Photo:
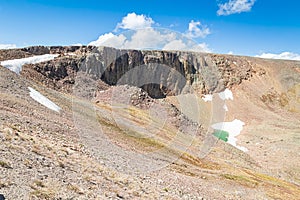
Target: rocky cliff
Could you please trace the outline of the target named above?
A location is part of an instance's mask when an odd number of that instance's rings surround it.
[[[44,84],[58,90],[63,90],[71,92],[77,76],[77,72],[81,71],[90,77],[96,80],[101,80],[109,85],[126,84],[137,86],[142,88],[148,92],[150,96],[158,98],[168,95],[175,95],[184,92],[188,92],[192,88],[204,94],[222,91],[227,87],[231,87],[251,78],[255,72],[253,64],[244,57],[239,58],[231,56],[228,56],[190,52],[166,51],[150,51],[128,50],[120,50],[112,48],[102,47],[32,47],[20,50],[26,54],[35,55],[42,53],[59,53],[61,56],[52,61],[31,65],[25,65],[21,74],[27,78]]]

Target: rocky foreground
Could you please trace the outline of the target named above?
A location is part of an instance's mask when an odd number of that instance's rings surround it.
[[[300,61],[267,60],[258,58],[185,52],[122,50],[104,47],[46,47],[40,46],[20,49],[0,50],[0,62],[6,60],[26,58],[38,55],[58,54],[53,60],[39,63],[23,65],[19,75],[0,65],[0,93],[1,97],[0,112],[0,193],[7,199],[299,199],[300,193],[300,69]],[[213,136],[212,124],[220,122],[233,122],[236,118],[245,124],[237,138],[237,144],[249,150],[244,152],[227,142]],[[60,107],[58,112],[49,109],[32,98],[28,87],[33,88]],[[227,88],[232,92],[234,98],[222,100],[218,95]],[[204,101],[210,94],[212,100]]]

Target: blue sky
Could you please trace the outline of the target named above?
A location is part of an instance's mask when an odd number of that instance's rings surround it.
[[[134,13],[135,17],[142,16],[147,20],[151,20],[151,27],[167,28],[185,34],[189,32],[188,28],[191,22],[196,22],[194,27],[198,28],[189,31],[195,35],[191,38],[199,43],[204,43],[211,52],[220,53],[232,52],[241,55],[260,55],[264,53],[280,54],[285,51],[298,55],[300,54],[300,11],[299,13],[300,2],[289,0],[284,1],[278,0],[197,0],[174,1],[167,0],[163,1],[153,0],[102,1],[96,0],[1,0],[0,7],[0,44],[14,44],[18,47],[34,45],[53,45],[88,44],[92,41],[97,40],[99,36],[111,32],[115,35],[130,28],[123,23],[129,13]],[[206,34],[197,36],[197,31],[209,30]],[[115,32],[118,22],[121,27]]]

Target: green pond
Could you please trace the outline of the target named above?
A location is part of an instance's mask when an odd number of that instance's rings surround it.
[[[229,133],[225,131],[221,130],[215,130],[213,134],[214,136],[226,142],[228,141]]]

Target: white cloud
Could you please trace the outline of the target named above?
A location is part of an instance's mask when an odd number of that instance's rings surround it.
[[[176,39],[176,35],[175,34],[171,32],[166,32],[168,33],[161,32],[153,28],[145,28],[147,29],[142,29],[138,30],[132,35],[131,40],[127,40],[125,43],[125,48],[138,49],[157,49],[157,48],[161,49],[165,42],[166,43],[167,43]]]
[[[195,42],[186,38],[179,34],[168,30],[162,29],[147,28],[145,29],[140,29],[132,31],[127,32],[126,34],[122,34],[118,35],[112,33],[108,33],[100,36],[97,40],[89,43],[89,45],[100,46],[106,46],[123,49],[151,49],[174,50],[196,51],[205,52],[210,52],[210,50],[207,45],[208,44],[202,43],[198,44]]]
[[[17,48],[15,44],[0,44],[0,49],[10,49]]]
[[[191,41],[188,41],[187,44],[187,49],[183,49],[183,50],[187,50],[199,52],[205,52],[209,53],[213,52],[211,50],[206,43],[200,43],[198,44]]]
[[[89,43],[88,45],[97,46],[107,46],[117,48],[123,48],[126,39],[124,35],[120,34],[119,36],[112,33],[108,33],[101,35],[97,40]]]
[[[134,30],[139,29],[146,28],[150,27],[155,23],[152,18],[146,16],[142,14],[143,15],[138,15],[135,13],[128,13],[127,16],[123,17],[122,22],[117,24],[116,30],[120,29],[119,28],[123,29]]]
[[[178,39],[180,40],[174,40],[166,44],[162,49],[163,50],[175,50],[188,51],[205,52],[211,52],[211,51],[206,43],[203,43],[197,44],[193,42],[183,42],[183,40]]]
[[[160,29],[151,27],[155,23],[151,18],[144,15],[138,15],[134,13],[130,13],[122,19],[122,22],[117,24],[116,30],[120,29],[126,29],[127,31],[122,33],[118,35],[113,33],[107,33],[102,35],[95,41],[90,42],[88,45],[99,46],[106,46],[123,49],[151,49],[174,50],[197,51],[206,52],[210,52],[208,45],[204,43],[198,44],[190,39],[189,38],[205,37],[209,33],[209,29],[204,26],[199,22],[190,21],[189,28],[187,32],[183,34],[165,29]]]
[[[181,40],[174,40],[166,44],[163,48],[163,50],[169,50],[180,49],[184,49],[186,48],[186,44]]]
[[[218,15],[229,15],[237,13],[247,12],[250,11],[256,0],[229,0],[229,2],[223,4],[219,4],[219,9],[217,12]]]
[[[293,60],[300,60],[300,54],[289,52],[282,52],[284,53],[277,54],[267,53],[263,53],[260,55],[256,55],[256,57],[258,57],[270,59],[276,59]]]
[[[189,26],[188,30],[185,35],[186,37],[193,38],[200,38],[198,37],[204,38],[208,35],[210,34],[210,30],[206,26],[202,25],[200,21],[196,21],[196,22],[192,20],[189,24]]]

